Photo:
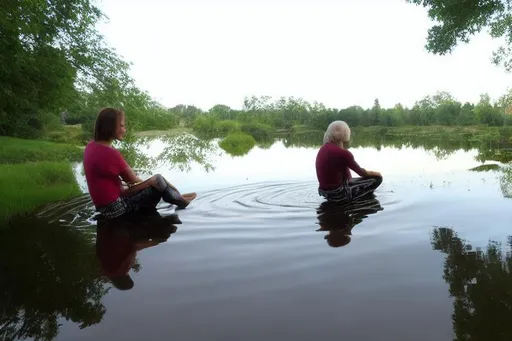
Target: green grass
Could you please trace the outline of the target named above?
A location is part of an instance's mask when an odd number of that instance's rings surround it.
[[[0,164],[0,186],[2,193],[0,197],[0,222],[6,220],[14,215],[27,213],[41,205],[46,203],[70,198],[81,194],[70,164],[66,162],[32,162],[21,164]]]
[[[88,142],[86,138],[81,124],[75,125],[61,125],[55,126],[49,131],[45,133],[41,139],[51,142],[62,143],[74,144],[83,145]]]
[[[78,146],[70,144],[57,143],[39,140],[30,140],[1,136],[0,137],[0,164],[15,164],[27,162],[48,161],[80,161],[83,157],[83,150]]]

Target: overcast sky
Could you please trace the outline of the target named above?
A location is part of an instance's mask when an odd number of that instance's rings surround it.
[[[458,46],[450,56],[434,56],[424,49],[427,31],[431,24],[425,9],[408,3],[404,0],[250,0],[102,0],[98,4],[110,19],[108,23],[99,26],[111,46],[128,61],[133,62],[132,75],[139,86],[164,105],[192,104],[206,110],[216,104],[225,104],[237,109],[242,106],[244,97],[266,95],[274,97],[287,96],[301,97],[310,102],[319,101],[330,107],[342,108],[352,105],[371,107],[376,97],[384,107],[390,107],[399,102],[408,106],[425,96],[440,90],[449,92],[460,101],[478,102],[480,93],[488,92],[493,100],[503,94],[510,85],[511,75],[490,62],[491,53],[499,45],[485,34],[473,38],[471,44]]]

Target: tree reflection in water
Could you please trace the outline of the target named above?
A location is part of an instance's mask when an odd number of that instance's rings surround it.
[[[30,216],[14,219],[0,227],[0,302],[0,340],[11,340],[32,338],[36,340],[52,340],[57,336],[59,329],[58,319],[63,318],[77,323],[81,329],[98,323],[102,320],[106,310],[101,301],[103,296],[108,292],[106,281],[99,273],[94,247],[94,241],[89,233],[66,226],[57,219],[46,219],[44,215],[40,218]]]
[[[212,160],[217,156],[221,155],[218,146],[211,141],[201,139],[189,133],[179,133],[181,134],[167,133],[169,134],[145,137],[133,137],[127,141],[123,141],[118,147],[121,152],[129,164],[139,173],[153,174],[155,168],[164,166],[170,169],[176,169],[183,172],[187,172],[191,170],[193,164],[195,163],[203,167],[207,173],[215,169]],[[157,156],[151,156],[148,152],[155,143],[164,145],[163,149]]]
[[[512,340],[512,326],[510,322],[512,318],[512,257],[510,251],[512,244],[512,239],[509,235],[504,252],[501,242],[489,241],[486,251],[476,248],[459,238],[453,229],[444,227],[439,227],[432,230],[431,243],[434,250],[438,250],[446,254],[443,278],[449,286],[449,294],[454,298],[452,318],[456,341],[471,340],[489,340],[498,341]]]
[[[48,341],[55,339],[59,332],[59,318],[77,323],[80,329],[100,323],[104,316],[106,309],[102,302],[103,297],[112,289],[111,284],[120,289],[126,289],[126,274],[129,270],[140,271],[141,267],[136,260],[136,252],[144,248],[157,245],[167,240],[177,229],[175,225],[182,223],[175,214],[164,215],[154,210],[147,213],[146,218],[139,215],[111,221],[95,220],[93,206],[87,194],[70,200],[58,202],[46,205],[30,215],[14,218],[0,226],[0,331],[0,340],[19,340],[30,339]],[[127,270],[124,277],[118,273]]]

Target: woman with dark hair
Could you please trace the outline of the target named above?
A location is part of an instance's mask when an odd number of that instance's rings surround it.
[[[196,193],[182,194],[159,174],[155,175],[144,181],[138,177],[127,163],[119,151],[112,146],[113,140],[122,140],[126,132],[125,123],[125,113],[117,109],[108,107],[101,110],[96,120],[94,132],[94,140],[89,142],[85,149],[83,162],[89,193],[97,211],[107,218],[116,218],[126,213],[137,212],[142,209],[154,209],[161,199],[169,203],[176,205],[178,209],[185,209],[196,196]],[[127,188],[122,186],[121,179],[130,184]]]

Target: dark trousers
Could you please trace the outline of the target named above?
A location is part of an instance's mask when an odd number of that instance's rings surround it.
[[[325,197],[328,201],[337,202],[349,202],[366,196],[373,193],[381,184],[383,179],[381,176],[367,176],[365,177],[360,177],[351,179],[346,181],[337,188],[332,190],[325,190],[319,189],[318,191],[321,196]]]

